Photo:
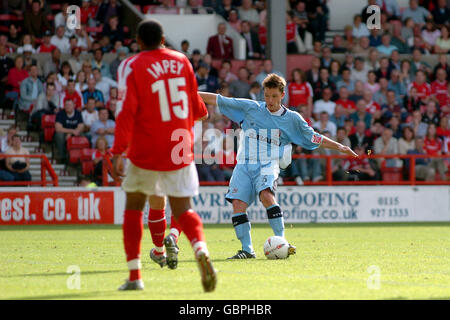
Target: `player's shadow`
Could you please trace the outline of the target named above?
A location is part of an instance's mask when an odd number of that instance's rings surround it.
[[[107,291],[97,291],[93,292],[85,292],[81,293],[59,294],[52,295],[32,296],[17,297],[6,299],[4,300],[45,300],[58,299],[56,300],[65,299],[83,299],[91,297],[97,297],[101,300],[101,296],[109,292]],[[117,291],[112,291],[115,292]]]
[[[60,272],[48,272],[44,273],[39,273],[23,274],[5,275],[7,276],[1,275],[0,274],[0,278],[13,278],[20,277],[18,278],[29,277],[33,277],[62,276],[69,276],[73,274],[74,273]],[[81,271],[80,274],[81,276],[86,275],[104,274],[109,273],[122,273],[127,271],[125,270],[107,270],[103,271]]]

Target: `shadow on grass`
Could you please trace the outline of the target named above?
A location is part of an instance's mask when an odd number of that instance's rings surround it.
[[[350,228],[373,227],[450,227],[450,222],[388,222],[362,223],[358,222],[354,223],[293,223],[285,222],[286,228],[294,227],[297,228]],[[120,225],[8,225],[10,226],[2,225],[0,227],[0,231],[28,231],[32,230],[39,231],[54,231],[75,230],[79,231],[88,230],[121,230],[122,226]],[[228,229],[232,228],[231,221],[230,223],[220,224],[205,224],[205,229]],[[266,228],[270,225],[267,223],[253,223],[251,228]]]
[[[17,297],[5,299],[6,300],[45,300],[58,299],[56,300],[65,299],[73,299],[77,300],[95,297],[97,297],[98,301],[102,299],[102,295],[104,295],[108,293],[116,293],[116,291],[96,291],[92,292],[80,293],[76,294],[77,293],[64,294],[44,295],[38,296],[31,296]]]
[[[71,274],[72,273],[60,272],[50,272],[46,273],[40,273],[22,274],[10,275],[4,276],[0,275],[0,278],[15,278],[34,277],[63,276],[70,276]],[[127,271],[128,270],[122,269],[124,270],[116,270],[94,271],[81,271],[80,276],[86,275],[106,274],[108,273],[123,273]]]

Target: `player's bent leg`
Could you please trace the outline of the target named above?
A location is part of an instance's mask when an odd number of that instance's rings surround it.
[[[195,211],[191,209],[191,201],[190,197],[169,197],[169,201],[171,206],[172,212],[175,218],[179,224],[190,242],[195,254],[201,276],[202,285],[205,292],[210,292],[214,290],[217,282],[217,278],[216,273],[212,265],[211,261],[205,240],[203,229],[203,224],[200,217]],[[168,264],[169,262],[169,251],[166,246],[168,253]]]
[[[284,221],[282,212],[280,206],[276,203],[275,198],[273,191],[269,188],[268,188],[261,191],[259,195],[260,199],[262,203],[266,209],[269,223],[273,231],[276,236],[284,237]]]
[[[150,250],[150,256],[151,260],[158,264],[162,269],[166,264],[166,256],[164,248],[164,241],[166,225],[165,210],[165,197],[153,195],[149,196],[149,201],[150,207],[148,217],[148,225],[151,235],[153,244],[156,246]]]
[[[271,188],[266,188],[260,192],[260,199],[262,203],[266,209],[269,222],[273,231],[276,236],[285,237],[285,231],[284,220],[282,211],[280,207],[276,202],[274,193]],[[288,255],[292,255],[296,253],[296,247],[290,244],[289,243]]]
[[[247,203],[241,200],[237,199],[232,200],[233,209],[234,215],[233,213],[232,220],[233,226],[237,237],[240,241],[242,245],[242,249],[237,252],[234,256],[227,258],[230,259],[248,259],[256,257],[252,246],[251,233],[251,225],[246,212],[248,205]]]
[[[124,247],[126,255],[126,259],[129,271],[129,279],[126,280],[125,284],[120,287],[119,290],[141,290],[145,288],[142,280],[140,271],[141,267],[140,253],[141,249],[141,242],[143,230],[143,219],[142,221],[143,214],[142,210],[143,210],[147,197],[144,193],[135,192],[133,193],[126,193],[126,207],[124,215],[124,221],[122,226]]]

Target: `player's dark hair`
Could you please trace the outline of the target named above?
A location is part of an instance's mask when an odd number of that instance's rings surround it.
[[[262,84],[263,86],[263,88],[275,88],[279,89],[280,92],[283,93],[286,86],[286,81],[282,77],[277,75],[277,74],[272,73],[268,75],[267,75]]]
[[[144,45],[145,45],[146,49],[154,49],[158,47],[161,43],[163,35],[163,29],[161,24],[157,21],[152,19],[147,19],[149,20],[144,20],[140,22],[137,28],[137,35]]]

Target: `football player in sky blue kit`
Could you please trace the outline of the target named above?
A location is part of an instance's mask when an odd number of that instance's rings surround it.
[[[281,167],[287,166],[291,155],[291,142],[306,149],[313,150],[319,147],[334,149],[354,157],[358,157],[351,149],[315,132],[302,117],[299,113],[289,110],[280,103],[285,94],[286,81],[281,77],[275,74],[269,74],[263,82],[264,96],[265,102],[243,99],[227,98],[214,93],[198,92],[205,103],[211,105],[218,105],[220,112],[240,125],[242,129],[237,157],[237,164],[232,174],[226,199],[232,203],[233,209],[232,221],[237,237],[242,242],[242,249],[229,259],[247,259],[256,257],[253,249],[250,230],[251,226],[246,211],[257,195],[267,211],[269,223],[275,235],[284,237],[284,222],[281,208],[276,202],[274,192],[275,184]],[[289,253],[294,254],[296,250],[294,246],[290,246]],[[284,166],[280,160],[284,159]]]

